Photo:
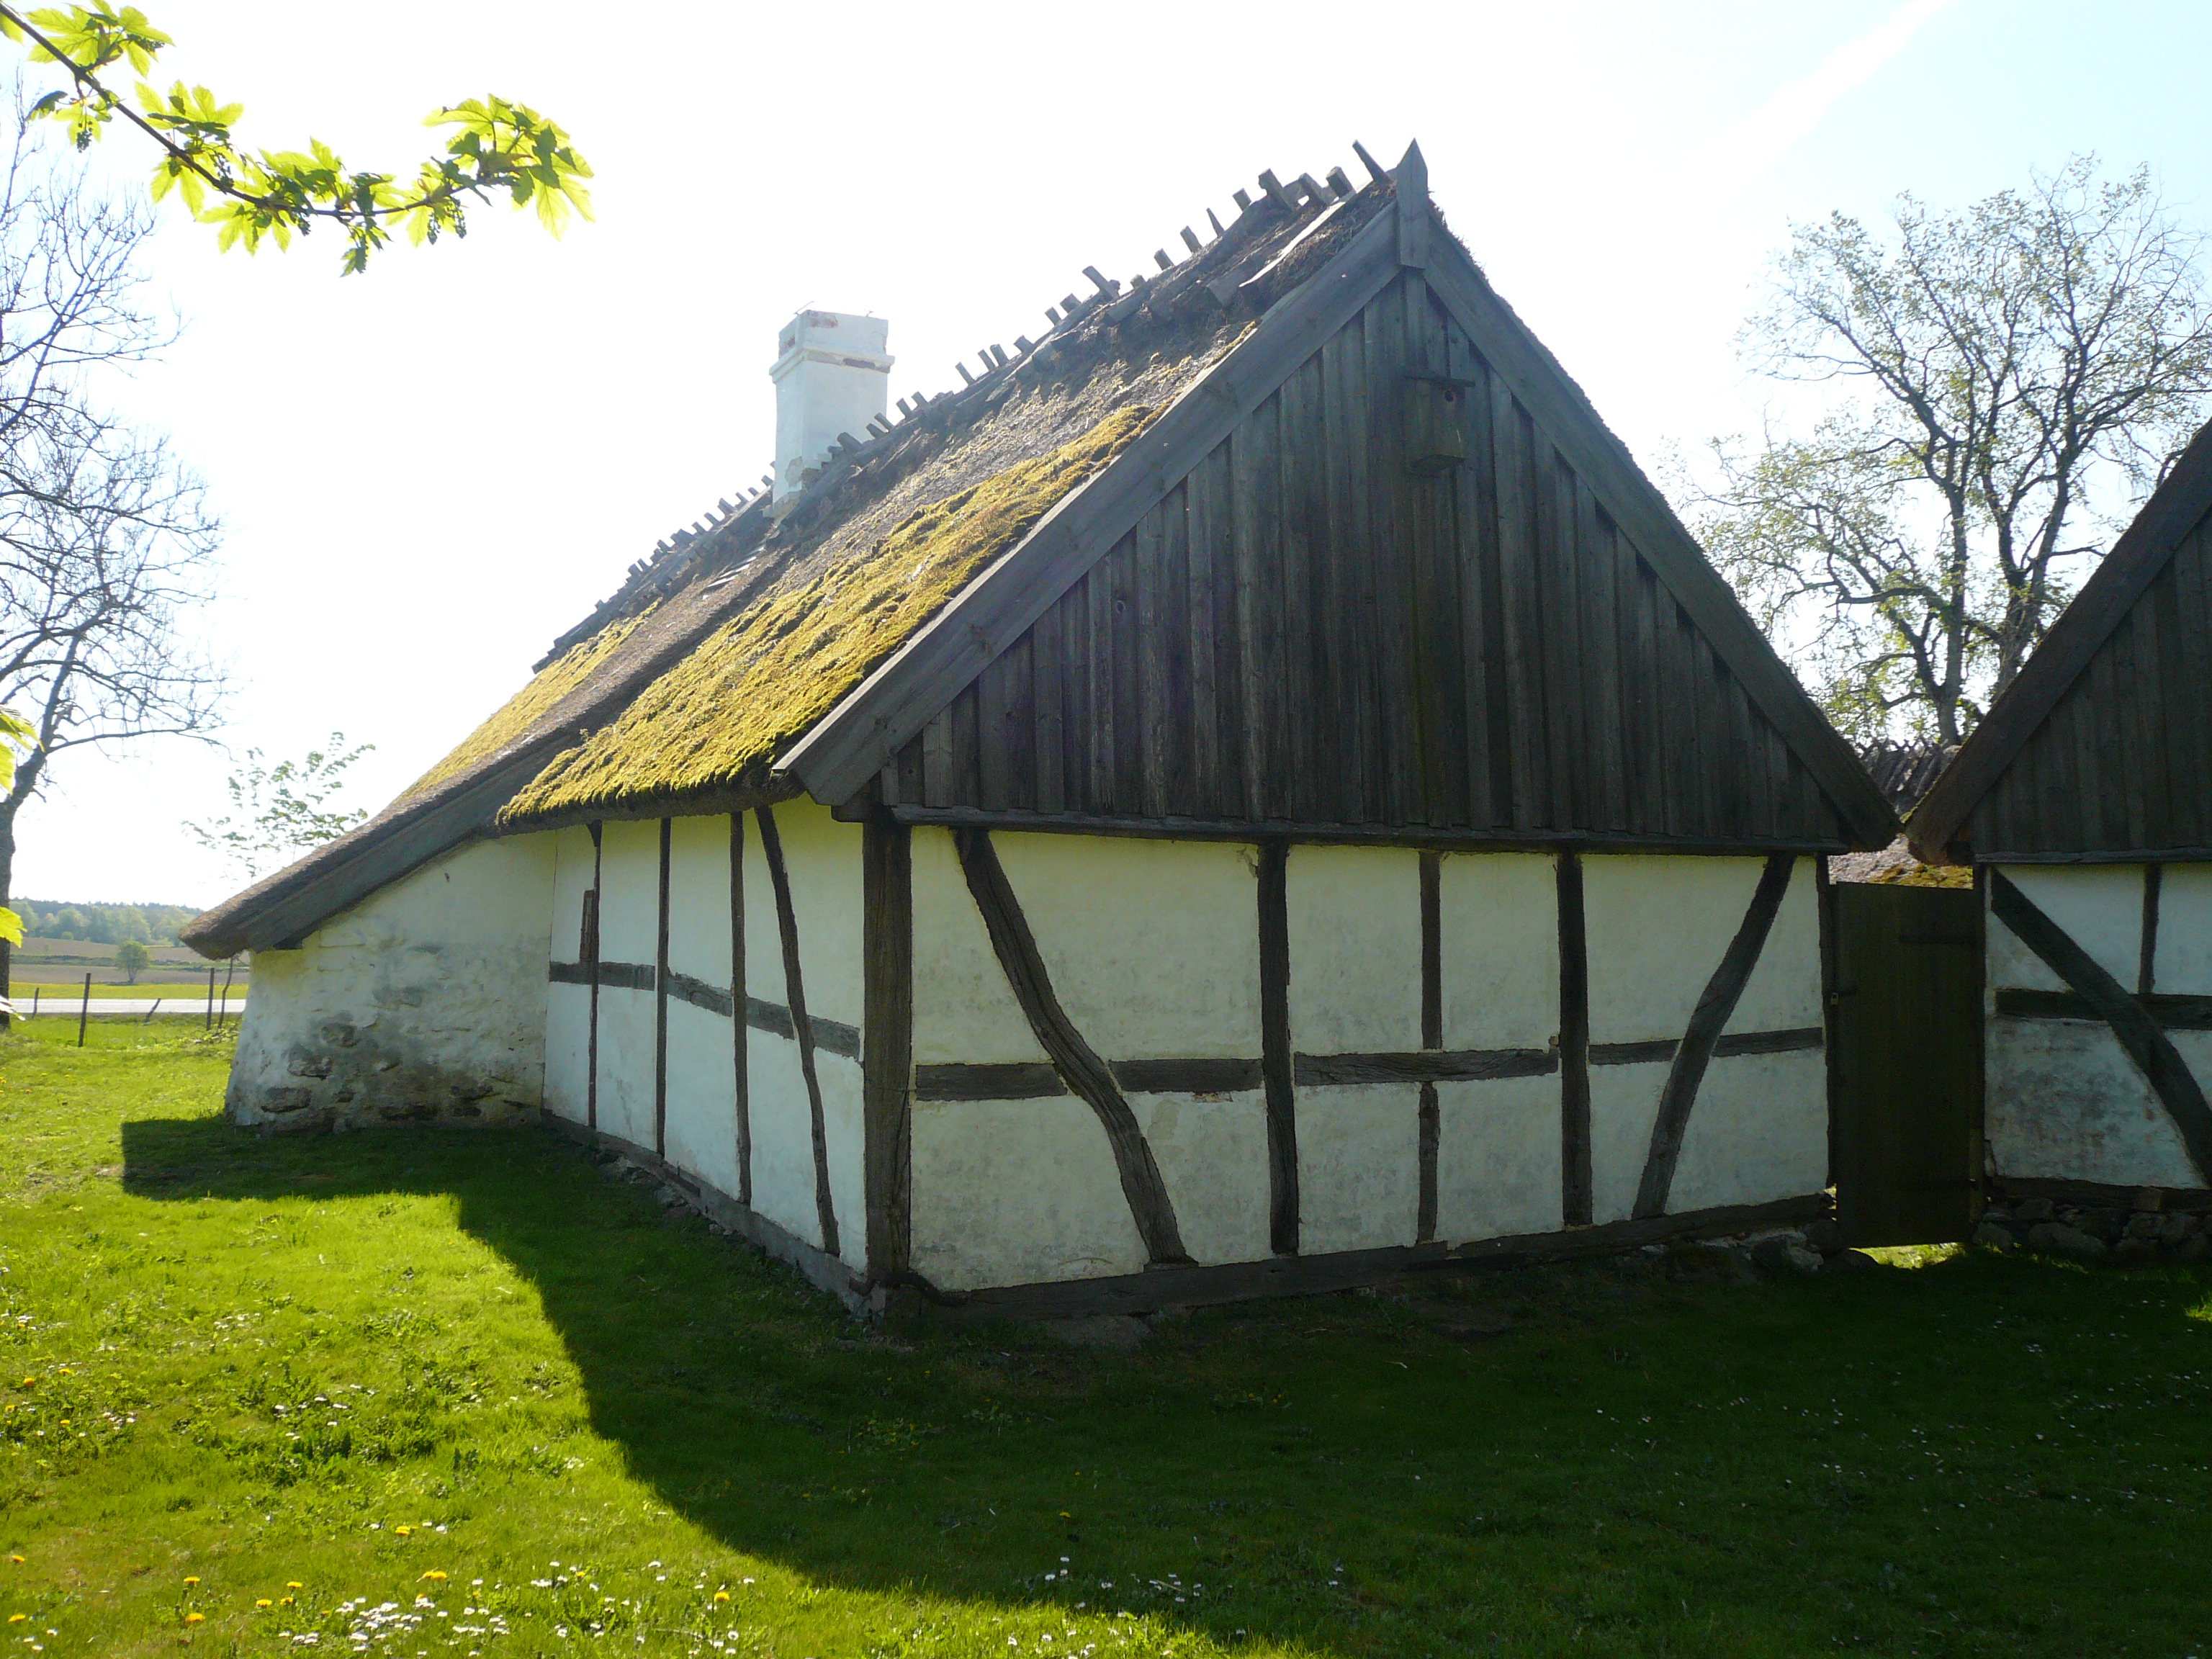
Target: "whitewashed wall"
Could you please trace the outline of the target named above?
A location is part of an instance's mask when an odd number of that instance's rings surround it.
[[[1559,1024],[1556,868],[1550,856],[1523,854],[1446,855],[1439,871],[1443,1045],[1447,1049],[1543,1049],[1556,1045]],[[1560,1079],[1554,1074],[1506,1079],[1439,1083],[1437,1237],[1454,1241],[1555,1231],[1563,1224]]]
[[[1704,988],[1741,925],[1765,864],[1759,859],[1592,854],[1583,860],[1591,1045],[1680,1039]],[[1673,1212],[1819,1193],[1827,1183],[1827,1109],[1824,1054],[1816,1048],[1778,1054],[1714,1056],[1704,1075],[1678,1161],[1668,1207]],[[1799,860],[1759,961],[1723,1035],[1814,1028],[1822,1024],[1816,874],[1810,860]],[[1669,1064],[1658,1061],[1590,1067],[1594,1220],[1602,1222],[1631,1215]]]
[[[547,983],[544,1109],[556,1115],[579,1123],[586,1122],[588,1111],[590,988],[583,984]],[[574,963],[580,959],[583,903],[595,880],[594,847],[588,830],[580,827],[550,832],[554,854],[550,948],[551,960]]]
[[[1260,1054],[1255,867],[1251,848],[1224,844],[1007,834],[993,838],[1063,1007],[1094,1049],[1108,1060],[1256,1057]],[[1087,1103],[1066,1097],[1008,1102],[916,1102],[913,1118],[912,1256],[916,1271],[947,1288],[1018,1283],[1139,1271],[1146,1259],[1102,1128]],[[1006,983],[945,831],[914,831],[915,1056],[917,1064],[1042,1061],[1046,1059]],[[1268,1253],[1263,1097],[1255,1088],[1210,1096],[1133,1094],[1129,1104],[1151,1141],[1188,1250],[1200,1262],[1256,1259]]]
[[[1000,834],[994,841],[1065,1009],[1093,1048],[1109,1060],[1259,1056],[1256,851],[1248,846]],[[1101,1127],[1083,1101],[1065,1096],[1018,1102],[917,1102],[914,1120],[913,1257],[917,1272],[951,1289],[1138,1271],[1145,1261]],[[1405,1054],[1422,1048],[1419,854],[1408,849],[1297,846],[1286,868],[1291,1047],[1304,1054]],[[1595,1042],[1674,1041],[1741,921],[1764,860],[1591,856],[1584,860]],[[1556,1050],[1559,1028],[1556,861],[1547,854],[1485,854],[1443,856],[1439,890],[1444,1048]],[[1317,1254],[1414,1243],[1419,1218],[1419,1088],[1405,1084],[1300,1085],[1296,1095],[1302,1252]],[[1817,1193],[1826,1182],[1826,1107],[1823,1054],[1811,1052],[1716,1058],[1701,1090],[1673,1188],[1673,1211]],[[1547,1075],[1438,1085],[1437,1237],[1448,1243],[1562,1226],[1560,1074]],[[915,1053],[917,1064],[1041,1062],[1046,1059],[1006,982],[945,831],[915,832]],[[1191,1255],[1202,1263],[1259,1259],[1268,1255],[1265,1105],[1257,1089],[1219,1096],[1133,1096]],[[1815,872],[1802,863],[1729,1031],[1800,1030],[1821,1024]],[[1667,1068],[1662,1063],[1592,1068],[1599,1221],[1630,1212]]]
[[[650,1150],[654,1145],[655,1000],[652,991],[603,985],[599,996],[598,1127]],[[601,854],[600,958],[604,962],[653,965],[658,955],[659,825],[656,821],[609,822],[603,825]]]
[[[735,1024],[733,1019],[672,996],[668,1006],[665,1155],[672,1163],[700,1176],[726,1195],[739,1193],[735,1103]],[[731,981],[732,954],[729,872],[729,821],[726,816],[678,818],[672,825],[669,951],[670,969],[727,990]]]
[[[227,1111],[240,1123],[289,1127],[350,1127],[427,1120],[490,1124],[536,1112],[543,1087],[550,910],[556,861],[553,837],[541,835],[472,843],[437,860],[330,920],[295,950],[255,952],[253,991],[242,1021],[226,1098]]]
[[[859,1027],[864,1006],[860,829],[833,819],[826,808],[803,799],[774,807],[800,943],[802,979],[810,1015]],[[748,1034],[754,1210],[810,1244],[823,1244],[817,1206],[811,1111],[795,1042],[756,1029]],[[850,1266],[866,1267],[861,1072],[856,1060],[817,1049],[815,1066],[823,1097],[832,1199],[839,1230],[840,1255]],[[775,902],[757,821],[749,817],[746,826],[744,885],[749,992],[753,997],[788,1006]]]
[[[2002,1176],[2079,1180],[2121,1186],[2202,1187],[2204,1183],[2158,1097],[2103,1022],[1999,1017],[1995,1000],[2002,988],[2063,990],[2063,982],[1992,913],[1986,919],[1984,1134],[1990,1164]],[[2141,961],[2144,874],[2142,866],[2017,866],[2003,870],[2014,884],[2125,988],[2136,988]],[[2163,869],[2154,984],[2160,993],[2212,995],[2212,865],[2169,865]],[[2167,1034],[2202,1086],[2212,1095],[2212,1033],[2176,1030]]]
[[[1286,876],[1291,1044],[1294,1051],[1316,1054],[1413,1051],[1421,1044],[1421,939],[1418,854],[1410,849],[1298,847],[1289,854]],[[1419,1089],[1407,1084],[1303,1086],[1296,1091],[1302,1251],[1311,1254],[1413,1243],[1415,1238],[1419,1194]]]

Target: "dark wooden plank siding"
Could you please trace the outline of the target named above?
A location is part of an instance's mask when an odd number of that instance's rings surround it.
[[[2212,519],[2186,536],[1970,813],[1959,834],[1982,856],[2114,856],[2212,850]]]
[[[1133,823],[1158,821],[1544,837],[1553,834],[1741,846],[1841,844],[1842,820],[1781,736],[1735,682],[1596,494],[1429,290],[1419,271],[1407,271],[1327,342],[1188,474],[880,775],[887,805]],[[1436,453],[1437,421],[1457,424],[1465,459]]]

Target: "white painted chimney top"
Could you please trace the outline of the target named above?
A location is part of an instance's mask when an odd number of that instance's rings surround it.
[[[888,373],[895,360],[886,353],[888,322],[879,318],[811,310],[801,312],[779,332],[779,355],[769,372],[776,387],[777,413],[772,501],[781,501],[800,489],[804,473],[821,466],[844,432],[865,443],[868,422],[888,416]]]

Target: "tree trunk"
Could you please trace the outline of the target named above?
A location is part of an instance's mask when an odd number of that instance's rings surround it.
[[[8,906],[12,889],[12,866],[15,849],[14,821],[16,803],[11,799],[0,801],[0,906]],[[4,938],[0,938],[0,997],[12,997],[12,947]],[[3,1003],[0,1005],[0,1032],[8,1030],[13,1022]]]

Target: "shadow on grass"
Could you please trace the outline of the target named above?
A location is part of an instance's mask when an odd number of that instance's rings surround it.
[[[1450,1281],[1407,1297],[1337,1297],[1217,1311],[1167,1325],[1136,1355],[1067,1351],[1007,1327],[894,1343],[868,1335],[790,1272],[605,1178],[591,1156],[544,1131],[404,1131],[268,1140],[210,1117],[125,1123],[125,1188],[153,1200],[445,1195],[465,1228],[530,1279],[580,1374],[592,1423],[671,1508],[726,1544],[845,1588],[1160,1613],[1233,1647],[1244,1634],[1347,1653],[1451,1652],[1595,1641],[1601,1650],[1760,1652],[1905,1638],[1940,1600],[1951,1632],[2014,1642],[2069,1605],[2076,1619],[2118,1588],[2098,1564],[2107,1519],[2077,1467],[2038,1477],[2021,1456],[2066,1379],[2023,1393],[2020,1334],[2094,1318],[2109,1278],[1977,1257],[1845,1281],[1726,1289],[1670,1285],[1644,1261]],[[1925,1425],[1971,1425],[1978,1449],[1929,1472]],[[2186,1273],[2137,1281],[2169,1316],[2202,1299]],[[2201,1322],[2184,1357],[2138,1352],[2130,1364],[2202,1366]],[[2109,1562],[2124,1555],[2138,1510],[2112,1512]],[[2157,1455],[2201,1458],[2212,1437],[2198,1427]],[[2026,1503],[2055,1480],[2073,1482],[2081,1503]],[[1911,1559],[1917,1605],[1905,1607],[1893,1564]],[[2199,1513],[2180,1525],[2192,1547],[2212,1540]],[[1982,1338],[1993,1316],[2018,1328],[1998,1344]]]

